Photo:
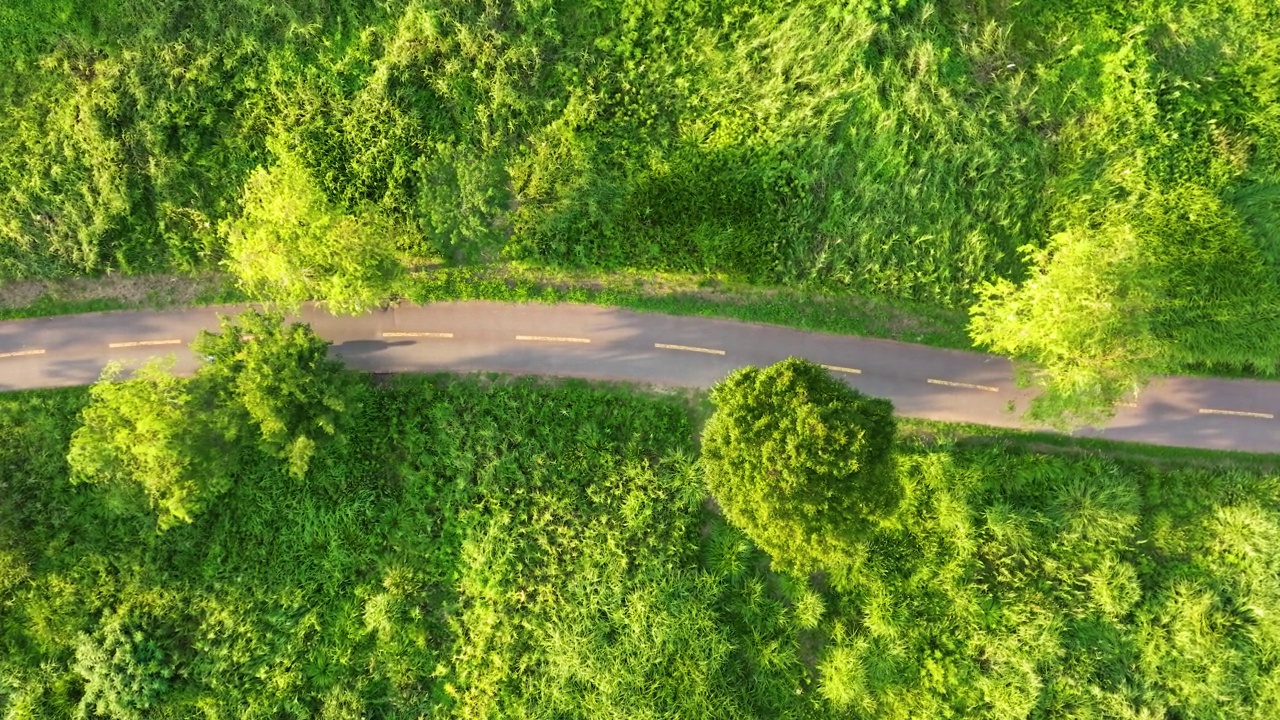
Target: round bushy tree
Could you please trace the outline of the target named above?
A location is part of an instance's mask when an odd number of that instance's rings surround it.
[[[733,373],[714,388],[711,397],[716,409],[703,434],[703,461],[709,488],[727,517],[772,556],[775,568],[798,573],[841,568],[849,562],[859,539],[897,508],[902,491],[889,459],[896,428],[890,401],[869,397],[834,378],[821,366],[794,357],[767,368],[746,367]]]

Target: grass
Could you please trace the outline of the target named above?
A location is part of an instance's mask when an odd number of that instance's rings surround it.
[[[1001,718],[1047,716],[1267,718],[1275,691],[1277,635],[1268,618],[1280,609],[1280,480],[1273,467],[1211,465],[1207,453],[1138,456],[1133,448],[1070,440],[1049,448],[1041,437],[909,421],[895,456],[907,496],[896,520],[875,535],[856,586],[835,590],[821,579],[775,575],[747,538],[715,516],[695,461],[698,396],[647,394],[623,387],[512,379],[405,376],[366,382],[347,441],[328,446],[299,481],[271,456],[248,457],[228,495],[192,524],[156,534],[153,519],[126,494],[66,482],[64,454],[85,389],[22,392],[0,400],[0,710],[14,718],[72,715],[77,707],[116,717],[179,718],[197,714],[291,717],[919,717]]]
[[[237,289],[233,281],[225,274],[206,273],[198,276],[183,276],[168,274],[132,276],[112,276],[19,282],[0,287],[0,321],[114,310],[137,310],[244,302],[249,299]]]
[[[1058,230],[1081,226],[1142,184],[1166,190],[1194,181],[1249,223],[1252,241],[1269,253],[1277,166],[1274,84],[1274,6],[1247,0],[1216,7],[1096,2],[1083,9],[1057,1],[1012,9],[1005,3],[914,2],[893,4],[710,0],[643,9],[622,0],[513,8],[499,18],[484,3],[244,3],[190,2],[178,10],[156,1],[53,3],[28,1],[7,5],[0,26],[4,60],[17,70],[0,85],[7,112],[0,116],[0,279],[51,278],[102,272],[206,271],[226,256],[226,222],[239,214],[244,184],[254,170],[280,162],[269,146],[297,158],[336,207],[382,215],[407,230],[397,249],[423,259],[472,264],[514,259],[556,269],[635,270],[721,275],[768,286],[803,287],[959,308],[984,281],[1025,275],[1020,246],[1042,246]]]

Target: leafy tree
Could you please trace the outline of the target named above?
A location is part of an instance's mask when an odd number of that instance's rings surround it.
[[[81,427],[72,434],[68,458],[73,480],[126,488],[140,486],[158,515],[161,530],[192,519],[198,511],[229,486],[243,449],[244,427],[250,424],[257,427],[259,448],[287,462],[291,476],[303,477],[320,442],[337,432],[351,386],[340,363],[326,357],[328,344],[303,324],[284,325],[281,316],[249,311],[234,319],[222,318],[222,333],[202,332],[191,347],[209,359],[190,380],[176,377],[170,372],[173,360],[152,362],[124,381],[120,365],[110,366],[90,391],[90,399],[81,416]]]
[[[1042,394],[1033,401],[1027,417],[1063,426],[1098,422],[1110,414],[1115,403],[1140,389],[1142,380],[1162,367],[1161,351],[1145,324],[1155,289],[1133,274],[1139,252],[1132,228],[1119,224],[1094,231],[1078,230],[1061,233],[1043,250],[1026,249],[1028,260],[1037,270],[1020,286],[1003,278],[986,286],[972,311],[971,332],[975,342],[1000,353],[1031,361],[1039,368],[1030,376],[1044,388]]]
[[[121,380],[122,367],[116,363],[107,367],[98,383],[90,388],[90,401],[81,413],[81,427],[73,433],[67,457],[73,482],[140,485],[158,516],[159,527],[164,530],[180,522],[190,522],[197,511],[230,484],[236,428],[197,386],[171,374],[172,359],[146,364],[127,380]]]
[[[859,538],[896,509],[902,490],[891,468],[890,455],[896,428],[890,401],[868,397],[830,376],[824,368],[801,359],[792,358],[764,369],[749,367],[734,372],[711,391],[716,409],[703,434],[703,460],[709,488],[729,520],[743,529],[782,569],[798,572],[847,567]]]
[[[305,473],[319,440],[336,434],[342,414],[346,411],[350,386],[341,363],[326,356],[330,343],[320,338],[305,323],[285,325],[280,314],[248,311],[235,318],[221,318],[221,333],[202,331],[192,345],[194,351],[211,359],[197,373],[197,381],[219,395],[219,405],[240,409],[260,429],[260,445],[267,452],[288,461],[291,474],[299,478]]]
[[[1039,367],[1032,375],[1045,391],[1032,402],[1028,417],[1063,427],[1101,422],[1111,414],[1116,403],[1139,390],[1154,374],[1178,371],[1193,363],[1273,372],[1280,355],[1280,287],[1238,218],[1216,196],[1194,185],[1161,194],[1149,192],[1123,209],[1112,208],[1095,227],[1074,227],[1055,236],[1043,250],[1024,249],[1034,272],[1021,286],[1003,279],[985,286],[972,312],[971,331],[975,341],[1001,353],[1031,361]]]
[[[307,300],[319,300],[335,311],[355,314],[375,306],[387,298],[400,266],[394,251],[397,233],[394,226],[376,213],[346,214],[331,204],[302,163],[276,144],[277,165],[269,169],[258,168],[248,180],[242,199],[243,209],[239,218],[225,224],[229,256],[227,264],[249,294],[292,308]]]

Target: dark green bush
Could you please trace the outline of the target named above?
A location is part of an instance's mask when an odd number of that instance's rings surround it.
[[[703,461],[708,487],[727,517],[772,557],[776,568],[802,574],[824,570],[841,577],[856,565],[862,544],[895,511],[902,491],[890,461],[895,431],[892,404],[887,400],[867,397],[835,378],[820,366],[794,357],[764,369],[749,367],[736,371],[712,389],[711,399],[715,408],[702,437]]]

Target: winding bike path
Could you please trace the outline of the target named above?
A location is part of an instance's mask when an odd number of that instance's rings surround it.
[[[1008,410],[1009,400],[1022,409],[1030,393],[1015,386],[1011,362],[1001,357],[889,341],[834,335],[721,319],[670,316],[585,305],[510,304],[474,301],[399,306],[355,317],[336,317],[314,307],[304,307],[299,316],[333,344],[331,351],[355,369],[380,372],[488,371],[561,376],[706,388],[739,366],[767,365],[790,356],[801,356],[822,364],[863,392],[892,399],[899,413],[914,417],[1006,427],[1024,427],[1017,414]],[[0,322],[0,391],[91,384],[109,360],[136,363],[154,355],[175,355],[179,372],[192,372],[198,362],[186,346],[201,329],[217,330],[219,314],[235,314],[246,306],[218,306],[191,309],[111,312]],[[1170,377],[1154,380],[1131,406],[1122,407],[1106,428],[1077,434],[1163,445],[1280,453],[1280,383],[1208,378]]]

